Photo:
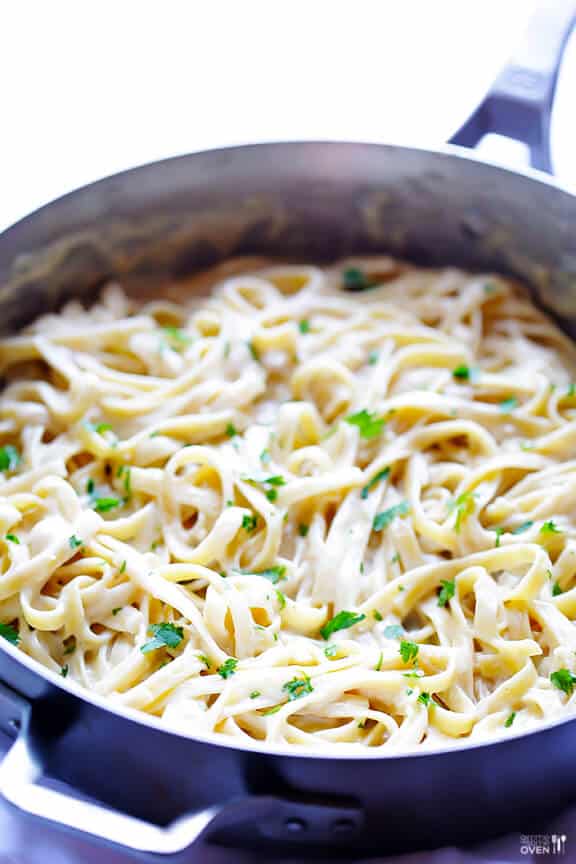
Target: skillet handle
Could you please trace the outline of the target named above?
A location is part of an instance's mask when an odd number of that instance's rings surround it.
[[[20,721],[13,719],[7,724],[10,729],[20,728],[16,739],[0,764],[0,796],[25,813],[48,820],[62,827],[90,835],[96,839],[134,851],[167,856],[175,855],[192,847],[202,834],[202,842],[237,848],[261,848],[271,853],[279,849],[293,851],[318,848],[356,848],[364,833],[365,814],[355,801],[278,797],[264,794],[250,795],[184,815],[163,827],[126,814],[95,801],[78,798],[73,792],[60,791],[42,783],[47,779],[37,752],[31,720],[33,708],[26,700],[0,684],[0,696],[6,696],[12,714],[19,713]]]
[[[553,174],[550,141],[551,116],[559,69],[567,41],[576,21],[576,0],[549,0],[540,4],[531,18],[523,38],[514,54],[498,76],[484,100],[451,139],[450,143],[473,148],[489,133],[495,133],[525,143],[529,149],[532,167]]]

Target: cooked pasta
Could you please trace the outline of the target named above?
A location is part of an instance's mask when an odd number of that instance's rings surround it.
[[[573,346],[516,285],[502,277],[420,269],[385,258],[361,258],[322,268],[240,260],[150,299],[132,300],[114,283],[89,310],[73,300],[57,315],[44,315],[19,335],[1,341],[0,452],[0,634],[51,671],[117,704],[150,713],[181,732],[344,753],[375,753],[452,746],[516,733],[573,713],[576,702],[576,397]]]

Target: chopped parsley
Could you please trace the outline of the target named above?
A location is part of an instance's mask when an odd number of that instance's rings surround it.
[[[438,594],[438,606],[444,607],[448,604],[449,600],[453,598],[455,594],[455,579],[451,580],[441,580],[441,588]]]
[[[68,664],[66,664],[61,667],[61,669],[60,673],[63,678],[66,678],[68,674],[69,670],[69,668]]]
[[[499,403],[500,410],[504,413],[510,413],[516,408],[517,408],[519,403],[517,397],[509,397]]]
[[[280,711],[283,706],[281,704],[270,708],[266,710],[261,713],[261,716],[269,716],[275,714]]]
[[[563,593],[562,589],[559,584],[557,580],[553,585],[552,588],[552,594],[553,596],[557,596]]]
[[[493,530],[495,530],[496,536],[495,546],[497,549],[500,545],[500,540],[503,533],[505,533],[505,529],[501,527],[497,527]]]
[[[374,531],[380,531],[388,527],[395,518],[397,517],[406,515],[409,511],[409,506],[407,501],[402,501],[399,504],[377,514],[374,518],[372,527]]]
[[[229,657],[221,666],[217,668],[217,672],[223,679],[227,679],[233,675],[236,671],[237,666],[239,661],[235,658]]]
[[[238,435],[238,433],[235,427],[232,423],[228,423],[225,430],[225,434],[230,438],[234,437]]]
[[[94,492],[95,488],[95,484],[93,479],[89,478],[86,485],[86,490],[87,494],[91,496]]]
[[[425,692],[421,692],[418,697],[416,701],[427,707],[431,704],[431,697],[429,693]]]
[[[352,267],[345,270],[342,275],[343,279],[343,284],[344,290],[352,292],[361,292],[376,287],[376,283],[370,280],[360,269]]]
[[[324,649],[324,653],[327,658],[331,658],[335,656],[338,652],[338,646],[335,644],[328,644]]]
[[[21,463],[21,457],[17,448],[12,445],[5,445],[0,448],[0,471],[13,471]]]
[[[76,649],[76,640],[75,636],[71,636],[64,641],[64,655],[70,655],[74,653]]]
[[[469,381],[471,376],[471,372],[470,367],[462,363],[453,369],[452,374],[455,379],[460,380]]]
[[[340,630],[347,629],[351,627],[365,619],[366,615],[343,610],[327,622],[320,630],[321,635],[323,639],[328,640],[333,633]]]
[[[131,493],[131,467],[125,465],[123,486],[127,497],[130,497]]]
[[[95,423],[86,422],[87,429],[88,428],[100,435],[103,435],[105,432],[112,431],[113,428],[111,424],[105,422]]]
[[[259,571],[243,571],[256,575],[261,576],[272,582],[272,584],[276,584],[281,580],[286,578],[286,565],[275,565],[275,566]]]
[[[516,716],[516,712],[512,712],[507,718],[504,724],[505,728],[510,728],[512,725],[514,721]]]
[[[345,418],[346,422],[357,427],[362,438],[370,440],[381,435],[384,426],[386,422],[385,418],[380,418],[374,413],[364,409]]]
[[[420,670],[409,671],[411,672],[402,673],[404,678],[419,678],[423,677],[424,673]]]
[[[456,512],[454,530],[459,534],[463,521],[473,512],[474,504],[474,493],[470,492],[464,492],[451,503],[450,508],[451,510]]]
[[[68,541],[71,549],[74,550],[82,546],[83,545],[83,541],[76,537],[76,535],[71,535]]]
[[[310,331],[310,323],[307,319],[303,319],[299,321],[299,330],[301,334],[308,334]]]
[[[372,614],[374,619],[379,622],[383,621],[383,617],[379,610],[374,609]]]
[[[168,341],[170,346],[173,350],[180,351],[191,343],[191,338],[180,328],[173,326],[163,326],[162,330]]]
[[[167,647],[174,648],[178,646],[183,638],[183,628],[170,623],[161,623],[151,625],[148,631],[154,638],[142,646],[140,650],[144,653],[148,653],[159,648]]]
[[[528,530],[533,526],[534,522],[529,520],[514,528],[511,532],[514,535],[522,534]]]
[[[269,501],[273,501],[277,499],[278,495],[277,488],[286,484],[286,479],[281,475],[273,475],[259,474],[255,476],[245,476],[241,478],[250,483],[264,486],[266,496]]]
[[[378,361],[379,357],[379,352],[375,350],[374,350],[369,353],[368,358],[368,364],[371,365],[376,365]]]
[[[8,533],[5,539],[11,542],[19,545],[20,541],[16,534]]]
[[[574,689],[574,685],[576,684],[576,676],[567,669],[562,668],[550,674],[550,679],[553,685],[567,694],[571,695]]]
[[[300,523],[298,526],[298,532],[299,536],[304,538],[308,536],[309,530],[309,525],[304,523]]]
[[[255,362],[260,362],[260,356],[258,351],[256,347],[253,342],[254,341],[249,341],[247,344],[248,349],[252,357]]]
[[[360,496],[362,499],[366,499],[370,491],[381,481],[385,479],[389,476],[391,468],[387,467],[376,473],[366,485],[362,488]]]
[[[112,609],[112,615],[115,616],[121,611],[122,607],[116,607]]]
[[[20,643],[20,636],[15,628],[8,624],[0,623],[0,637],[4,638],[13,645],[16,646]]]
[[[255,699],[261,696],[261,691],[255,690],[250,693],[250,699]]]
[[[303,673],[301,678],[295,677],[283,685],[282,690],[288,693],[289,700],[292,701],[303,697],[313,692],[313,688],[310,677]]]
[[[576,395],[576,385],[573,383],[571,383],[566,393],[567,397],[572,398]]]
[[[258,520],[257,516],[254,514],[249,515],[244,513],[242,520],[242,527],[246,532],[250,533],[256,529]]]
[[[553,520],[548,520],[543,523],[540,529],[539,534],[557,534],[562,533],[560,529],[556,526]]]
[[[405,634],[403,627],[399,625],[387,625],[384,629],[383,633],[385,638],[392,639],[402,639]]]
[[[415,662],[419,652],[419,647],[416,643],[405,640],[401,640],[399,648],[399,652],[404,663]]]
[[[211,662],[207,656],[203,654],[198,654],[198,659],[207,667],[205,668],[210,668],[211,664]]]
[[[123,560],[119,570],[119,573],[122,574],[125,572],[127,563],[126,560]]]
[[[382,664],[383,660],[383,652],[380,652],[379,657],[377,663],[375,667],[375,671],[381,671]]]
[[[120,506],[122,503],[121,499],[114,497],[98,497],[93,499],[94,509],[98,512],[103,513],[108,512]]]
[[[278,589],[276,592],[276,596],[278,601],[279,607],[280,610],[284,609],[286,605],[286,598],[284,594],[280,591]]]

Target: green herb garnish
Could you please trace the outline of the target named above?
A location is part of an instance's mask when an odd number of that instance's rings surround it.
[[[303,673],[301,678],[295,677],[283,685],[282,690],[288,693],[289,700],[292,701],[303,697],[313,692],[313,689],[310,677]]]
[[[247,344],[248,349],[252,357],[255,362],[260,362],[260,356],[258,351],[256,347],[253,342],[254,341],[249,341]]]
[[[284,594],[280,591],[278,590],[277,589],[276,594],[280,610],[284,609],[286,605],[286,598]]]
[[[335,657],[338,652],[338,646],[335,644],[328,644],[324,649],[325,657],[329,658]]]
[[[255,699],[257,698],[261,695],[261,691],[255,690],[250,693],[250,699]]]
[[[121,566],[119,570],[119,573],[122,574],[125,572],[126,568],[126,564],[127,564],[126,560],[123,560]]]
[[[517,397],[509,397],[499,403],[500,410],[504,413],[510,413],[516,408],[517,408],[519,403]]]
[[[361,292],[376,287],[376,283],[371,281],[359,268],[348,268],[343,273],[343,286],[346,291],[355,292]]]
[[[471,376],[471,371],[469,366],[462,364],[454,368],[452,372],[453,377],[458,380],[462,380],[469,381]]]
[[[282,704],[269,708],[261,713],[261,716],[269,716],[274,714],[280,711],[283,706]]]
[[[140,650],[144,653],[148,653],[159,648],[167,647],[174,648],[178,646],[183,638],[183,628],[170,623],[161,623],[151,625],[148,630],[149,634],[153,635],[153,639],[143,645]]]
[[[416,660],[419,652],[419,647],[417,643],[405,640],[401,640],[399,648],[399,652],[404,663],[408,663]]]
[[[438,594],[438,606],[444,607],[448,604],[449,600],[453,598],[455,594],[455,579],[451,580],[441,580],[441,588]]]
[[[234,437],[238,435],[238,433],[235,427],[232,423],[228,423],[225,430],[225,434],[230,438]]]
[[[62,665],[60,673],[63,678],[66,678],[68,674],[69,670],[69,666],[67,664],[63,666]]]
[[[306,524],[302,523],[301,522],[298,526],[298,532],[299,536],[304,538],[308,536],[310,526]]]
[[[474,505],[474,493],[470,492],[465,492],[456,498],[450,505],[450,509],[456,512],[456,515],[454,527],[456,533],[459,533],[463,522],[473,511]]]
[[[505,533],[505,529],[501,527],[497,527],[493,530],[495,530],[496,536],[495,546],[497,549],[500,545],[500,539],[503,533]]]
[[[380,652],[379,657],[377,663],[375,667],[375,671],[381,671],[382,664],[383,660],[383,652]]]
[[[13,645],[16,646],[20,643],[20,636],[17,630],[8,624],[0,623],[0,637],[4,638]]]
[[[191,343],[191,338],[180,328],[173,326],[165,326],[161,328],[170,343],[170,347],[174,350],[180,351]]]
[[[261,576],[269,580],[274,584],[277,584],[280,580],[285,579],[286,569],[286,565],[275,565],[275,566],[259,571],[243,571],[256,575]]]
[[[114,497],[98,497],[93,500],[94,508],[98,512],[104,513],[114,509],[120,506],[122,502],[121,499]]]
[[[381,481],[385,479],[389,476],[390,472],[390,468],[386,467],[380,471],[376,474],[371,479],[362,489],[360,495],[361,499],[366,499],[370,491]]]
[[[366,615],[343,610],[327,622],[320,630],[321,635],[323,639],[328,640],[333,633],[339,630],[347,629],[360,622],[366,618]]]
[[[409,511],[409,506],[407,501],[402,501],[399,504],[379,513],[374,517],[373,524],[373,531],[380,531],[388,527],[395,518],[401,516],[406,515]]]
[[[6,535],[6,540],[19,545],[20,541],[16,534],[9,533],[7,534]]]
[[[249,515],[244,513],[242,520],[242,527],[246,532],[250,533],[256,529],[258,520],[257,516],[255,514]]]
[[[562,668],[550,674],[550,679],[553,685],[567,694],[571,695],[574,689],[574,685],[576,684],[576,676],[567,669]]]
[[[380,435],[386,422],[385,418],[380,418],[374,413],[364,409],[345,418],[346,422],[357,427],[362,438],[370,440]]]
[[[563,593],[562,589],[559,584],[557,580],[553,585],[552,588],[552,594],[553,596],[557,596]]]
[[[217,672],[223,679],[227,679],[232,676],[235,672],[239,661],[235,658],[229,657],[221,666],[217,668]]]
[[[17,448],[12,445],[5,445],[0,448],[0,471],[13,471],[21,463],[21,457]]]
[[[122,607],[116,607],[112,609],[112,615],[115,616],[121,611]]]
[[[95,488],[95,484],[93,478],[89,478],[86,485],[86,490],[87,494],[91,496],[93,493]]]
[[[308,334],[310,331],[310,323],[307,319],[303,319],[299,321],[299,330],[301,334]]]
[[[416,701],[420,703],[427,707],[430,705],[431,701],[431,697],[429,693],[425,692],[421,692],[418,697]]]
[[[368,364],[371,365],[376,365],[379,359],[379,352],[375,350],[374,350],[369,353],[368,358]]]
[[[383,617],[379,610],[373,610],[373,614],[372,612],[373,617],[376,621],[381,622],[383,619]]]
[[[556,526],[553,520],[548,520],[543,523],[540,529],[539,534],[557,534],[562,533],[560,529]]]
[[[512,725],[516,716],[516,712],[512,712],[507,718],[504,724],[505,728],[510,728]]]

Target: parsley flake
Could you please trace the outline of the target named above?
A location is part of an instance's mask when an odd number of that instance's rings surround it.
[[[415,662],[419,652],[419,647],[416,643],[405,640],[401,640],[399,648],[399,652],[404,663]]]
[[[379,610],[374,609],[372,613],[373,617],[376,621],[381,622],[383,619],[383,617]]]
[[[161,328],[171,348],[176,351],[182,351],[185,347],[189,345],[192,340],[182,329],[174,326],[165,326]]]
[[[258,520],[257,516],[254,514],[249,515],[244,513],[242,520],[242,528],[248,533],[250,533],[256,529]]]
[[[120,498],[114,497],[98,497],[93,500],[94,508],[97,512],[104,513],[114,509],[120,506],[122,502]]]
[[[385,479],[389,476],[390,472],[390,468],[386,467],[380,471],[375,474],[371,479],[362,489],[360,495],[361,499],[366,499],[370,491],[381,481]]]
[[[82,546],[83,545],[83,541],[78,538],[74,535],[72,535],[69,539],[69,544],[71,549],[74,550]]]
[[[235,427],[232,423],[228,423],[225,430],[225,434],[230,438],[234,437],[238,435],[238,433]]]
[[[60,673],[63,678],[65,678],[68,676],[69,668],[68,664],[65,665],[61,667],[61,671]]]
[[[374,350],[369,353],[368,358],[368,364],[371,365],[376,365],[379,359],[379,352],[375,350]]]
[[[559,584],[557,580],[553,585],[552,588],[552,596],[557,596],[563,593],[562,589]]]
[[[217,672],[223,679],[227,679],[233,675],[236,671],[237,666],[239,661],[235,658],[229,657],[221,666],[217,668]]]
[[[376,287],[376,283],[370,280],[359,268],[352,267],[345,270],[342,275],[343,277],[343,284],[344,290],[352,292],[361,292]]]
[[[560,529],[556,526],[553,520],[548,520],[543,523],[540,529],[539,534],[557,534],[562,533]]]
[[[464,492],[451,503],[451,507],[450,509],[456,512],[454,530],[459,534],[463,521],[473,512],[474,506],[474,493],[470,492]]]
[[[514,721],[516,716],[516,712],[512,712],[507,718],[504,724],[505,728],[510,728],[512,725]]]
[[[431,697],[429,693],[425,692],[421,692],[416,701],[428,708],[431,703]]]
[[[460,380],[469,381],[471,376],[471,372],[470,367],[464,364],[461,364],[454,368],[452,372],[452,375],[455,379]]]
[[[407,501],[402,501],[399,504],[379,513],[374,517],[373,524],[373,530],[378,532],[388,527],[395,518],[406,515],[409,511],[409,506]]]
[[[250,699],[255,699],[257,698],[261,695],[261,691],[255,690],[250,693]]]
[[[307,319],[303,319],[299,321],[299,330],[301,334],[308,334],[310,331],[310,323]]]
[[[20,541],[17,535],[11,533],[7,533],[5,539],[9,541],[18,545],[20,544]]]
[[[338,646],[335,644],[328,644],[324,649],[324,653],[327,658],[333,658],[338,652]]]
[[[289,700],[292,701],[304,697],[313,692],[313,688],[310,677],[304,673],[303,673],[301,678],[295,677],[283,685],[282,690],[288,693]]]
[[[19,465],[22,460],[18,449],[12,445],[5,445],[0,448],[0,471],[13,471]]]
[[[451,580],[441,580],[441,588],[438,594],[438,606],[444,607],[448,604],[449,600],[453,598],[455,594],[455,579]]]
[[[518,407],[519,403],[517,397],[509,397],[499,403],[500,410],[504,413],[510,413]]]
[[[0,623],[0,637],[4,638],[13,645],[17,647],[20,642],[20,636],[16,629],[11,626],[10,624]]]
[[[298,532],[299,536],[304,538],[308,536],[310,526],[306,524],[302,523],[301,522],[298,526]]]
[[[340,630],[347,629],[351,627],[365,619],[366,615],[343,610],[327,622],[320,630],[321,635],[323,639],[328,640],[333,633]]]
[[[148,653],[159,648],[167,647],[174,648],[178,646],[183,638],[183,628],[170,623],[160,623],[151,625],[148,630],[149,634],[153,636],[153,639],[141,646],[142,653]]]
[[[576,676],[567,669],[562,668],[550,674],[550,679],[553,685],[567,694],[571,695],[574,689],[574,685],[576,684]]]
[[[374,413],[364,409],[345,418],[346,423],[357,427],[362,438],[369,440],[381,435],[383,428],[386,422],[385,418],[380,418]]]

